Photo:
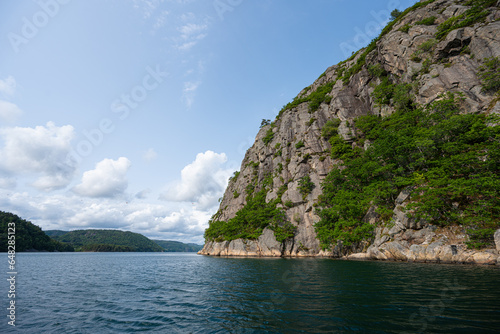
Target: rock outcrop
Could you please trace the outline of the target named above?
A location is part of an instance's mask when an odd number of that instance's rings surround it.
[[[321,130],[330,119],[339,122],[338,133],[349,143],[357,134],[352,121],[359,116],[371,114],[386,116],[394,112],[391,106],[377,104],[372,96],[375,87],[381,81],[367,70],[370,65],[379,64],[388,75],[396,77],[402,82],[419,84],[414,98],[416,103],[423,105],[433,102],[446,92],[458,93],[464,97],[461,108],[470,113],[500,113],[500,100],[493,94],[483,92],[478,70],[487,57],[500,57],[500,4],[487,8],[488,14],[481,22],[450,31],[440,42],[436,37],[438,25],[453,17],[461,15],[469,8],[465,1],[437,0],[410,11],[377,41],[376,48],[367,54],[365,64],[347,80],[341,80],[342,73],[356,65],[363,54],[362,50],[351,59],[329,68],[310,86],[301,91],[296,99],[297,103],[289,108],[284,108],[273,123],[261,127],[251,148],[246,152],[239,174],[230,181],[214,220],[227,221],[245,206],[247,189],[254,184],[258,187],[271,175],[272,185],[266,196],[267,203],[279,197],[287,218],[296,228],[294,237],[279,243],[271,229],[266,228],[258,239],[224,241],[208,240],[200,254],[231,256],[323,256],[365,259],[460,263],[500,264],[500,228],[495,235],[496,249],[476,251],[467,248],[468,237],[462,226],[441,228],[410,219],[403,210],[410,192],[403,190],[396,200],[392,220],[388,226],[377,226],[372,240],[347,248],[340,244],[329,250],[322,250],[313,225],[320,220],[314,209],[322,190],[321,184],[327,175],[339,162],[330,156],[331,145],[321,134]],[[320,105],[312,110],[308,102],[299,103],[326,83],[332,83],[331,89]],[[300,180],[307,176],[314,185],[309,193],[305,194],[300,190]],[[377,224],[377,215],[372,207],[364,218],[372,224]],[[418,23],[428,17],[435,17],[435,23],[427,25]],[[364,149],[371,144],[367,140]]]

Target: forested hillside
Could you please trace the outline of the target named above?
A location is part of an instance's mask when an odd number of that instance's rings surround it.
[[[111,230],[102,230],[90,229],[88,230],[76,230],[60,235],[53,235],[54,239],[64,243],[70,244],[78,251],[97,251],[138,252],[162,252],[164,249],[146,237],[140,234],[127,231]]]
[[[15,251],[20,252],[29,250],[44,251],[58,251],[65,252],[74,250],[72,246],[67,244],[64,244],[52,239],[41,230],[41,228],[25,220],[14,214],[6,212],[0,211],[0,252],[7,252],[8,248],[8,244],[9,228],[15,228],[10,230],[11,234],[15,236]]]

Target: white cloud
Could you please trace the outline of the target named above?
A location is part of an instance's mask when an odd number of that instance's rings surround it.
[[[181,44],[175,47],[179,50],[182,51],[186,51],[190,49],[198,43],[196,41],[192,41],[190,42],[186,42]]]
[[[105,159],[96,164],[96,168],[94,170],[86,171],[83,175],[81,184],[77,185],[72,189],[78,194],[89,197],[115,197],[124,193],[128,185],[126,174],[131,165],[131,161],[124,157],[121,157],[117,160]]]
[[[181,38],[185,39],[189,39],[193,37],[193,35],[196,35],[195,38],[201,34],[206,30],[208,29],[208,25],[206,24],[202,24],[188,23],[178,28],[178,30],[181,34]]]
[[[157,152],[152,148],[149,148],[148,150],[144,152],[143,156],[143,160],[144,159],[149,162],[155,160],[158,156]]]
[[[11,122],[15,121],[18,117],[22,115],[22,110],[15,104],[7,101],[1,100],[0,101],[0,119],[1,119],[7,122]]]
[[[188,202],[194,202],[201,210],[206,210],[217,205],[218,198],[221,197],[227,185],[228,180],[233,171],[232,169],[224,169],[223,166],[228,159],[224,153],[218,154],[208,150],[207,152],[198,154],[195,161],[183,168],[181,172],[181,180],[170,186],[165,193],[162,194],[160,198],[167,201]]]
[[[190,23],[184,24],[177,28],[177,30],[180,34],[180,36],[177,40],[178,44],[174,47],[181,51],[186,51],[190,49],[194,46],[201,40],[207,36],[206,32],[209,27],[208,20],[203,23]],[[183,20],[190,19],[194,19],[194,14],[190,13],[188,15],[184,15]]]
[[[15,80],[13,76],[8,76],[6,79],[2,80],[0,78],[0,93],[4,95],[5,96],[10,96],[14,95],[16,88],[17,85]]]
[[[72,164],[68,163],[67,156],[71,149],[70,141],[74,138],[74,130],[72,126],[68,125],[58,127],[52,122],[48,122],[46,126],[38,126],[34,128],[22,127],[5,128],[0,130],[0,135],[4,140],[4,146],[0,148],[0,154],[2,158],[0,161],[0,168],[12,174],[29,173],[41,174],[33,185],[39,189],[47,191],[58,189],[67,186],[72,178],[76,167]]]

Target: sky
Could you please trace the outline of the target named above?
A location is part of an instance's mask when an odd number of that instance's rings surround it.
[[[67,230],[98,228],[120,229],[140,233],[151,238],[203,244],[203,233],[211,216],[216,212],[229,178],[239,167],[246,151],[253,144],[262,119],[274,119],[280,109],[329,67],[345,59],[378,35],[393,9],[405,10],[416,0],[17,0],[0,0],[0,210],[14,213],[46,230],[54,229]]]

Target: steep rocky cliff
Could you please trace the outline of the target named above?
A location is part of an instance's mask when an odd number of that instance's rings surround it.
[[[348,242],[340,237],[326,240],[319,238],[316,224],[321,220],[319,213],[327,200],[322,197],[325,179],[333,169],[344,169],[345,156],[339,153],[347,143],[349,150],[367,150],[372,142],[355,123],[361,116],[376,115],[382,119],[400,111],[404,103],[413,108],[429,106],[445,98],[443,93],[455,93],[460,114],[500,114],[499,94],[494,80],[499,80],[497,63],[500,55],[500,2],[484,0],[466,1],[446,0],[420,1],[405,11],[388,25],[368,47],[359,51],[349,59],[329,68],[311,85],[302,90],[294,100],[282,109],[274,121],[264,121],[252,147],[247,151],[239,170],[231,179],[221,202],[219,210],[212,219],[206,234],[206,243],[200,254],[212,255],[259,256],[327,256],[369,259],[500,264],[500,231],[479,249],[470,246],[472,223],[441,224],[427,219],[412,217],[408,204],[414,202],[416,185],[399,186],[397,196],[386,198],[392,214],[382,214],[373,200],[360,221],[371,226],[360,241]],[[500,229],[499,215],[488,221],[488,231]],[[397,97],[399,86],[404,88],[403,95],[411,96],[405,103]],[[499,165],[498,156],[485,154],[484,160]],[[499,177],[495,168],[493,178],[496,183]],[[332,142],[332,133],[340,137]],[[248,220],[248,229],[241,227]],[[488,127],[496,127],[496,123],[489,123]]]

